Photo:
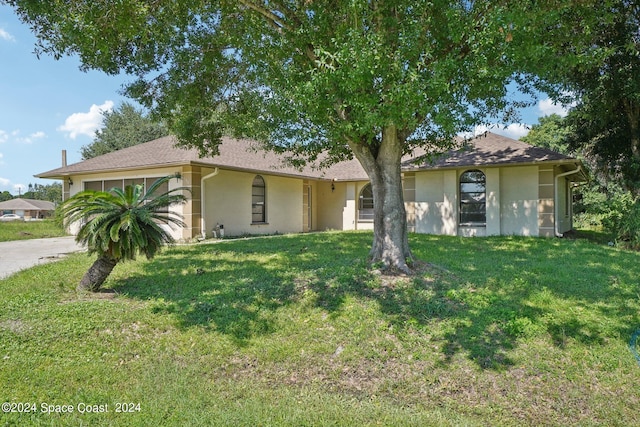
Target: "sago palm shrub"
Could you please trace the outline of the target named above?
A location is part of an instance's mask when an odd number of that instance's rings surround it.
[[[162,224],[184,226],[181,216],[169,209],[172,205],[185,203],[187,199],[182,192],[189,191],[185,186],[161,193],[155,194],[165,183],[174,178],[181,178],[178,174],[157,179],[145,192],[142,185],[128,185],[123,189],[114,188],[109,191],[97,191],[87,190],[78,193],[64,202],[60,207],[60,212],[64,216],[66,224],[77,223],[81,224],[75,241],[86,246],[90,255],[96,253],[98,257],[83,277],[77,290],[97,292],[118,262],[135,259],[138,254],[143,254],[150,260],[164,246],[175,242],[173,238]]]

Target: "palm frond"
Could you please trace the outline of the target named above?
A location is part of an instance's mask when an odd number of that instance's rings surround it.
[[[181,187],[158,194],[153,194],[170,180],[181,176],[177,174],[157,179],[145,192],[141,185],[128,185],[124,189],[114,188],[106,192],[89,190],[78,193],[61,205],[61,211],[65,216],[67,224],[80,222],[82,224],[76,237],[78,242],[86,245],[90,253],[95,253],[115,260],[134,259],[139,252],[148,258],[152,258],[164,245],[174,243],[172,236],[160,224],[185,225],[180,215],[170,210],[170,206],[183,203],[187,200],[183,193],[189,192],[189,188]]]

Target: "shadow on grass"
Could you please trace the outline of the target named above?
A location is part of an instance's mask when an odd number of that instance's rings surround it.
[[[411,278],[381,278],[369,269],[365,261],[371,241],[369,233],[320,233],[297,236],[283,236],[176,248],[147,264],[144,274],[119,282],[115,290],[132,298],[154,301],[153,310],[159,313],[171,313],[183,329],[198,326],[228,335],[242,345],[252,338],[274,332],[276,311],[296,302],[307,292],[313,292],[315,305],[330,313],[346,310],[345,301],[351,297],[376,301],[385,324],[393,324],[396,331],[420,330],[425,334],[433,333],[440,340],[444,363],[451,362],[456,355],[466,356],[484,369],[498,369],[511,365],[508,353],[520,340],[546,333],[558,347],[565,345],[569,339],[589,344],[603,344],[612,337],[624,337],[640,323],[636,304],[624,303],[638,297],[632,284],[637,271],[626,267],[639,261],[637,255],[577,241],[571,242],[530,238],[505,238],[467,239],[413,235],[411,244],[416,258],[430,263],[422,265],[422,272]],[[584,311],[599,313],[601,321],[588,321],[579,314]]]

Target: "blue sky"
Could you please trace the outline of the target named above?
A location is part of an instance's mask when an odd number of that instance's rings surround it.
[[[77,57],[67,57],[57,61],[50,57],[37,58],[34,53],[35,39],[28,26],[20,22],[11,8],[5,5],[0,6],[0,191],[7,191],[18,196],[18,189],[24,192],[30,183],[50,184],[55,181],[38,179],[32,176],[61,166],[62,150],[67,149],[68,164],[81,161],[80,147],[91,143],[95,131],[100,126],[102,117],[100,111],[116,107],[126,99],[118,93],[128,78],[124,76],[109,76],[98,71],[80,72]]]
[[[102,116],[101,111],[113,109],[128,99],[119,94],[123,84],[131,80],[126,76],[111,76],[97,71],[83,72],[79,70],[79,61],[74,57],[66,57],[57,61],[50,57],[36,58],[34,53],[35,39],[28,26],[19,21],[12,8],[0,4],[0,192],[7,191],[14,195],[25,192],[30,184],[50,184],[55,181],[36,179],[34,175],[59,167],[62,159],[62,149],[67,150],[68,164],[81,161],[80,148],[92,142],[95,131],[100,128]],[[537,123],[538,117],[553,113],[563,113],[562,108],[543,98],[537,105],[521,112],[523,124],[499,125],[490,130],[518,139],[526,133],[526,126]]]

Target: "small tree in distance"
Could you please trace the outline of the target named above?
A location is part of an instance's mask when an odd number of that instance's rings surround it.
[[[83,160],[95,157],[124,148],[153,140],[168,135],[169,131],[163,123],[152,120],[149,116],[144,114],[142,110],[135,108],[132,104],[125,102],[119,106],[116,110],[102,112],[103,118],[102,122],[103,127],[96,131],[93,142],[87,145],[81,146],[81,153]]]
[[[173,243],[175,239],[160,225],[167,224],[184,225],[179,215],[169,210],[169,206],[186,202],[186,198],[181,192],[187,188],[181,187],[156,195],[161,186],[179,175],[172,175],[156,180],[145,192],[142,185],[129,185],[122,189],[115,188],[110,191],[85,191],[78,193],[67,200],[60,206],[60,211],[67,223],[83,222],[76,237],[77,242],[87,246],[89,254],[97,254],[98,258],[84,275],[77,290],[97,292],[117,264],[122,261],[135,259],[138,254],[143,254],[150,260],[164,245]]]

